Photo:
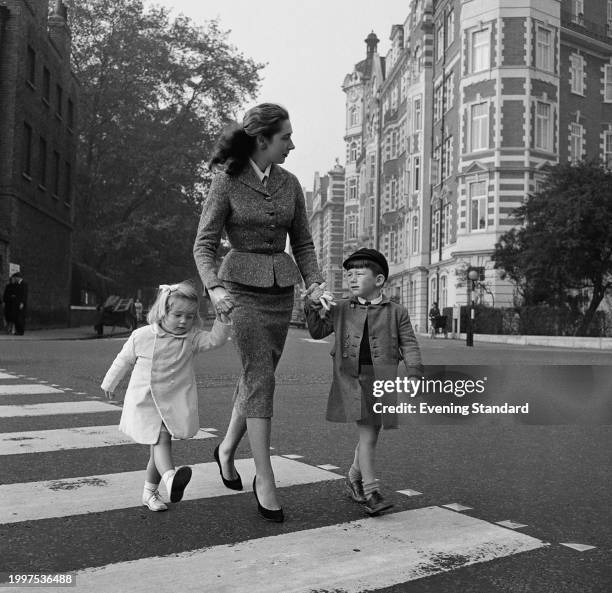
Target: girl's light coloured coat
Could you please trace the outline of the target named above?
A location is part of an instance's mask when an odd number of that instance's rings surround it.
[[[126,342],[105,376],[101,386],[103,390],[113,392],[125,374],[133,367],[132,373],[125,396],[119,429],[138,443],[154,444],[158,441],[162,420],[173,437],[181,439],[191,438],[199,429],[198,402],[193,360],[195,353],[221,347],[229,338],[231,326],[215,320],[211,332],[194,329],[183,335],[176,335],[166,332],[158,325],[148,325],[134,331]]]

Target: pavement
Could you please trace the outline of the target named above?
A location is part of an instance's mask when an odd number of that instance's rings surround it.
[[[24,335],[11,335],[4,332],[0,333],[0,341],[27,341],[50,340],[82,340],[129,336],[130,330],[123,328],[117,328],[112,333],[109,328],[105,329],[104,335],[100,337],[91,326],[81,326],[79,327],[50,328],[27,330]]]

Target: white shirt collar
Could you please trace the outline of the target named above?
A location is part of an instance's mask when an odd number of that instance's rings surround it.
[[[380,304],[383,298],[382,291],[381,294],[377,298],[370,301],[370,304]],[[363,298],[358,296],[357,298],[361,304],[365,304],[367,301]]]
[[[249,157],[249,161],[253,169],[257,175],[259,179],[263,182],[264,175],[265,176],[269,179],[271,168],[271,164],[262,172],[259,168],[257,164],[251,159]]]

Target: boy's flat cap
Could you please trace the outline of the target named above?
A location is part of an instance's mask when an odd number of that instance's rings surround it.
[[[347,264],[354,260],[369,260],[379,265],[383,272],[386,280],[389,275],[389,268],[388,263],[384,255],[375,249],[365,248],[360,248],[343,261],[343,268],[347,269]]]

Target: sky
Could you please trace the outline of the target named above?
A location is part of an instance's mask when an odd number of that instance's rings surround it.
[[[409,1],[403,0],[306,0],[302,1],[290,0],[146,0],[145,5],[155,4],[170,8],[175,15],[184,14],[200,25],[218,16],[221,30],[230,31],[228,41],[246,56],[267,65],[263,71],[259,96],[248,107],[265,101],[283,104],[290,112],[295,148],[283,166],[298,176],[300,184],[312,190],[315,171],[324,174],[334,166],[337,157],[344,166],[345,96],[341,88],[344,76],[352,71],[354,64],[364,59],[366,54],[365,38],[373,30],[381,41],[378,47],[379,54],[385,56],[390,46],[389,37],[393,24],[403,24],[408,14]]]

